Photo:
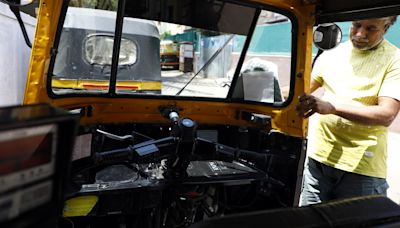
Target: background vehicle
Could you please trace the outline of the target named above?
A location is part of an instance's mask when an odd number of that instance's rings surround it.
[[[111,70],[114,37],[115,17],[115,12],[104,10],[85,8],[69,7],[65,20],[62,35],[58,44],[58,56],[63,56],[56,59],[54,65],[52,83],[55,93],[62,93],[67,90],[86,91],[107,92]],[[159,33],[155,24],[145,20],[137,19],[128,19],[124,21],[125,27],[122,34],[120,52],[118,62],[118,68],[119,80],[117,84],[117,89],[129,93],[161,93],[161,77],[160,68],[155,67],[158,63],[160,55],[152,50],[159,49],[160,44]]]
[[[164,69],[169,69],[167,68],[174,69],[178,69],[179,67],[179,48],[178,43],[174,42],[170,40],[162,40],[160,44],[160,60],[161,68]]]

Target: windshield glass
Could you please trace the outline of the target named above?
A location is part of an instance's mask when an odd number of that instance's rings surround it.
[[[62,27],[54,62],[51,84],[52,90],[56,95],[81,94],[95,95],[100,94],[159,96],[174,96],[216,98],[227,98],[229,94],[238,99],[270,103],[283,101],[288,95],[290,82],[292,29],[290,20],[281,14],[221,1],[189,1],[185,0],[175,1],[127,1],[122,22],[121,40],[115,42],[117,15],[117,0],[111,4],[101,5],[101,0],[70,1]],[[117,70],[112,70],[114,51],[119,51]],[[251,29],[254,20],[256,22],[255,31]],[[238,83],[233,83],[233,79],[238,79]],[[116,48],[114,43],[120,43]]]

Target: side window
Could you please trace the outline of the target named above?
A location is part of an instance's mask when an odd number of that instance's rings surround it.
[[[256,28],[251,40],[243,65],[241,69],[239,79],[233,96],[237,98],[242,98],[247,101],[253,101],[269,103],[283,102],[288,97],[290,85],[290,78],[292,54],[291,42],[292,36],[292,23],[287,17],[280,14],[268,11],[262,11],[258,20]]]

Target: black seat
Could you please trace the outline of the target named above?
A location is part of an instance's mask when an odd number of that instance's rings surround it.
[[[384,196],[367,196],[334,201],[304,207],[300,207],[270,210],[239,214],[229,215],[225,217],[212,218],[193,225],[191,228],[219,228],[223,227],[236,228],[271,228],[295,228],[338,227],[362,227],[389,228],[400,227],[400,206]]]
[[[232,98],[244,99],[244,100],[265,102],[270,103],[283,101],[282,93],[281,92],[279,82],[272,72],[258,71],[248,71],[240,74],[237,82],[235,91]]]

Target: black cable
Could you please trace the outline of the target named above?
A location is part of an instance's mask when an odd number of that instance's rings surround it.
[[[24,39],[26,43],[29,48],[32,48],[32,45],[27,34],[25,26],[22,20],[19,8],[20,7],[9,5],[10,10],[13,12],[16,17],[21,29],[21,31],[23,35]]]
[[[318,51],[314,59],[313,58],[312,67],[313,68],[315,63],[318,58],[323,52],[323,50],[319,49],[318,50]]]

